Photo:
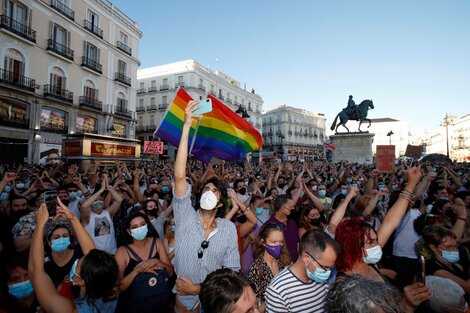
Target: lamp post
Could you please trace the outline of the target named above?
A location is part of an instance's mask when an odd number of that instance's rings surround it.
[[[448,158],[450,158],[449,143],[448,130],[448,126],[452,123],[449,120],[449,119],[447,112],[443,123],[443,124],[441,125],[446,127],[446,154]]]
[[[283,146],[283,139],[285,139],[285,137],[281,132],[277,132],[277,136],[280,140],[280,146],[279,148],[281,156],[281,160],[283,160],[283,153],[284,155]]]
[[[389,131],[387,135],[389,138],[389,145],[393,145],[391,143],[392,135],[394,135],[393,131],[391,131],[393,130]]]

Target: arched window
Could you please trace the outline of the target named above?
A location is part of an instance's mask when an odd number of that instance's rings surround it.
[[[66,78],[65,74],[62,69],[56,66],[54,66],[51,71],[50,75],[50,79],[51,91],[52,91],[59,95],[61,95],[64,93],[61,91],[65,91],[67,89],[66,86]]]
[[[91,99],[97,99],[98,97],[98,91],[96,88],[94,83],[90,80],[86,80],[84,86],[84,91],[83,93],[86,98]]]
[[[25,68],[23,55],[18,51],[14,49],[7,49],[4,61],[5,75],[8,81],[11,82],[17,83],[21,80],[20,76],[24,76],[24,70]]]

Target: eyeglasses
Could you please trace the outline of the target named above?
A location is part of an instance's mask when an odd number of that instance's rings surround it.
[[[209,243],[209,241],[205,240],[203,242],[202,240],[201,246],[198,251],[198,257],[200,260],[203,256],[203,252],[207,247],[208,249]]]
[[[325,271],[329,271],[334,267],[330,267],[324,266],[315,259],[311,254],[306,251],[304,251],[308,254],[306,255],[309,255],[311,259],[319,265],[319,267]]]

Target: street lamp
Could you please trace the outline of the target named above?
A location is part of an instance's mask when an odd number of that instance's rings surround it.
[[[448,132],[448,126],[452,124],[452,119],[449,120],[449,119],[447,112],[444,120],[442,125],[441,123],[441,126],[445,126],[446,128],[446,147],[447,157],[451,158],[450,157],[449,145]]]
[[[390,131],[389,131],[387,135],[389,138],[389,145],[391,145],[392,134],[393,136],[394,134],[392,130]]]

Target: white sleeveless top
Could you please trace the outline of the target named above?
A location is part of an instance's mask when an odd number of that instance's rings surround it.
[[[95,243],[96,248],[102,250],[111,254],[115,254],[117,247],[115,236],[115,232],[112,220],[108,211],[104,209],[101,214],[98,215],[91,211],[90,214],[90,218],[89,223],[85,227],[86,230]]]

